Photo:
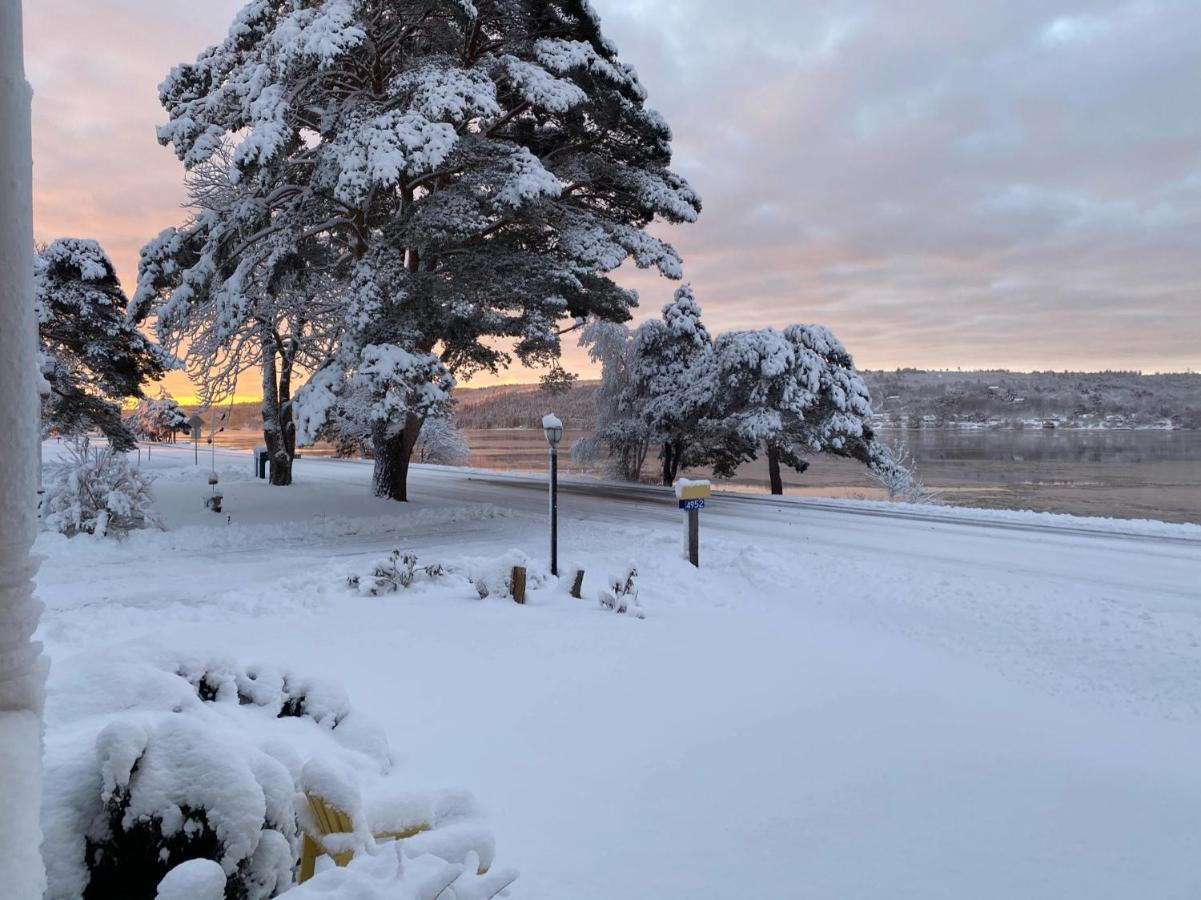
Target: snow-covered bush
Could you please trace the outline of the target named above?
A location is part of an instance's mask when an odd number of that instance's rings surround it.
[[[905,441],[893,446],[878,440],[873,448],[873,460],[868,469],[870,476],[886,490],[890,501],[923,504],[935,504],[939,502],[939,492],[926,488],[918,476],[915,461]]]
[[[351,709],[342,690],[270,667],[248,668],[213,660],[157,661],[118,657],[76,665],[59,674],[58,703],[47,716],[72,725],[51,730],[46,749],[46,794],[43,817],[49,885],[47,900],[207,898],[222,883],[224,900],[266,900],[292,888],[303,825],[309,812],[305,790],[319,790],[356,822],[356,851],[376,851],[372,834],[384,832],[388,823],[420,821],[432,827],[403,846],[408,855],[435,854],[430,869],[490,865],[493,855],[492,837],[472,821],[473,803],[463,792],[400,792],[387,780],[392,760],[383,732]],[[184,865],[193,860],[210,860],[214,865]]]
[[[47,466],[43,504],[43,521],[46,528],[71,536],[82,532],[104,536],[160,523],[151,509],[153,503],[152,478],[143,473],[126,455],[116,452],[111,445],[92,449],[86,436],[67,441],[65,459]]]
[[[630,565],[620,572],[610,574],[607,581],[607,586],[598,590],[598,599],[602,608],[623,614],[628,614],[640,619],[645,618],[645,614],[639,602],[639,592],[636,585],[638,573],[636,567]]]
[[[212,860],[198,858],[184,862],[172,869],[159,884],[155,900],[224,900],[227,881],[224,871],[220,865]]]
[[[440,564],[433,564],[418,568],[418,557],[412,553],[403,553],[399,548],[391,552],[387,558],[374,564],[366,574],[350,574],[347,580],[349,585],[363,594],[373,596],[409,588],[420,574],[430,579],[442,577],[450,570]]]
[[[470,448],[462,432],[447,415],[438,415],[425,418],[421,428],[415,452],[417,462],[447,465],[460,465],[470,456]]]

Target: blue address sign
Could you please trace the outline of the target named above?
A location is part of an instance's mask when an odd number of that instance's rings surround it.
[[[688,499],[679,501],[679,508],[682,510],[698,510],[705,507],[705,499]]]

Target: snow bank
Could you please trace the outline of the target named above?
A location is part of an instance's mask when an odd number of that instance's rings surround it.
[[[374,517],[332,516],[299,521],[286,521],[275,524],[237,524],[206,526],[189,526],[165,532],[135,532],[116,545],[90,539],[82,534],[68,545],[65,537],[48,533],[40,534],[35,550],[48,558],[67,557],[73,562],[100,559],[138,559],[147,557],[302,546],[342,541],[354,543],[362,539],[393,535],[418,534],[430,527],[512,516],[510,511],[488,504],[474,504],[463,506],[424,509]]]
[[[386,844],[374,852],[357,855],[347,867],[327,869],[288,893],[289,900],[317,900],[321,898],[364,900],[487,900],[496,897],[517,878],[514,870],[491,870],[482,875],[477,873],[473,856],[464,864],[451,864],[431,854],[411,855],[405,842]]]

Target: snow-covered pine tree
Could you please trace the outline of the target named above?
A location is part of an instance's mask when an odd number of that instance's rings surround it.
[[[42,370],[50,389],[43,405],[43,426],[65,435],[79,435],[95,428],[101,431],[117,451],[133,448],[134,439],[122,420],[120,402],[126,398],[144,398],[142,382],[161,378],[173,362],[171,357],[138,330],[138,316],[132,315],[111,262],[98,243],[89,239],[61,238],[40,249],[35,256],[35,303],[39,332]]]
[[[624,481],[638,482],[650,445],[650,431],[638,411],[639,404],[633,393],[632,379],[635,368],[635,345],[631,331],[625,324],[592,318],[585,324],[580,334],[579,344],[586,349],[591,360],[602,366],[602,378],[595,395],[596,429],[593,435],[579,438],[571,445],[572,460],[581,465],[589,465],[603,458],[607,459],[608,474]]]
[[[177,434],[188,429],[189,416],[165,389],[161,388],[156,398],[144,398],[140,400],[132,415],[127,419],[129,427],[139,438],[151,441],[173,441]]]
[[[631,387],[633,397],[627,404],[638,408],[653,440],[660,443],[661,477],[664,485],[672,484],[681,468],[697,463],[701,422],[707,415],[716,390],[713,342],[701,319],[701,310],[688,284],[678,287],[671,302],[663,306],[662,319],[648,320],[635,331],[635,365]]]
[[[620,61],[587,0],[475,0],[255,0],[241,9],[226,40],[172,71],[160,89],[170,120],[159,132],[189,169],[206,162],[223,142],[234,141],[231,175],[258,213],[251,227],[234,215],[204,215],[187,229],[167,232],[147,249],[142,277],[170,279],[173,267],[182,269],[164,304],[169,308],[209,293],[231,309],[246,303],[245,286],[270,284],[282,259],[329,257],[321,271],[354,288],[339,345],[305,390],[307,436],[337,410],[343,380],[378,381],[368,392],[390,401],[372,411],[376,494],[406,500],[408,463],[425,415],[446,401],[447,376],[501,368],[512,360],[493,340],[510,340],[515,357],[529,364],[549,364],[559,353],[558,321],[566,316],[624,320],[636,298],[607,276],[627,259],[678,279],[682,265],[673,248],[643,231],[657,217],[673,222],[695,221],[701,201],[685,181],[670,171],[670,131],[660,116],[644,106],[645,93],[631,67]],[[383,368],[376,363],[397,353],[409,354],[405,366]],[[411,386],[388,380],[415,375]]]
[[[802,472],[809,466],[803,455],[806,450],[852,457],[870,466],[880,458],[871,425],[870,393],[844,346],[824,326],[792,325],[782,331],[772,328],[721,334],[716,341],[717,377],[722,387],[704,425],[707,458],[718,475],[729,477],[741,463],[757,458],[760,449],[766,453],[772,494],[783,494],[781,464]]]

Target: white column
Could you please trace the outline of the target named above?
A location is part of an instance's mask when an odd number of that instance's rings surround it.
[[[39,446],[36,339],[33,299],[32,171],[30,121],[30,90],[23,74],[21,0],[0,0],[0,795],[3,805],[0,839],[0,893],[13,900],[41,900],[46,880],[40,854],[41,738],[45,668],[39,646],[30,640],[42,610],[33,595],[34,562],[29,554],[36,533],[37,465]]]

